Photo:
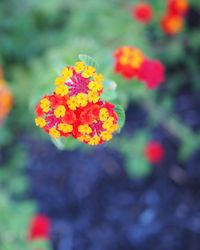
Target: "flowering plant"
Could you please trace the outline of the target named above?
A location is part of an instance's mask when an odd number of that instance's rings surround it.
[[[113,133],[120,129],[119,124],[123,124],[124,116],[123,111],[121,107],[108,102],[101,99],[101,96],[104,91],[103,86],[104,78],[102,74],[98,74],[95,67],[95,63],[93,59],[84,55],[79,56],[82,61],[78,61],[75,66],[66,66],[62,71],[61,75],[55,79],[55,88],[53,93],[49,95],[45,95],[36,106],[35,111],[36,114],[35,123],[53,138],[57,140],[61,137],[67,138],[70,136],[85,144],[94,145],[102,144],[112,139]]]
[[[130,80],[134,78],[135,78],[142,82],[146,85],[148,89],[153,89],[160,85],[165,79],[165,70],[164,66],[159,60],[151,59],[147,58],[141,50],[137,48],[130,46],[125,46],[118,48],[114,53],[114,58],[115,62],[114,66],[114,70],[117,74],[121,74],[124,78]]]

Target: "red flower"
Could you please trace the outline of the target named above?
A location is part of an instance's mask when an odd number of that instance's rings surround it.
[[[42,117],[44,114],[44,113],[40,106],[38,105],[36,105],[35,112],[38,117]]]
[[[188,0],[168,0],[168,7],[169,13],[173,14],[174,15],[186,15],[189,8]]]
[[[65,115],[62,120],[64,121],[62,122],[69,124],[73,124],[76,120],[77,119],[76,116],[75,112],[68,109]]]
[[[133,18],[137,20],[137,21],[145,24],[150,22],[152,19],[153,15],[153,11],[151,5],[145,2],[141,2],[143,3],[139,3],[132,8],[132,14]]]
[[[149,89],[153,89],[155,88],[162,83],[165,79],[165,69],[163,64],[158,60],[156,60],[146,59],[141,66],[140,71],[139,69],[138,78],[143,81],[144,81],[144,85],[145,83]]]
[[[164,148],[162,144],[156,141],[150,141],[146,146],[144,152],[146,158],[151,164],[155,164],[159,163],[163,160],[165,152]]]
[[[28,237],[29,241],[40,239],[45,239],[46,241],[49,237],[51,224],[50,220],[47,216],[40,214],[37,215],[33,217],[29,228]]]

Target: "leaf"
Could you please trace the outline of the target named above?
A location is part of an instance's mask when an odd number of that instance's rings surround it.
[[[55,146],[60,150],[64,150],[64,146],[63,143],[60,138],[58,139],[51,138],[52,141]]]
[[[104,88],[103,92],[101,96],[101,99],[107,101],[111,101],[115,99],[116,99],[117,95],[116,90],[116,86],[117,86],[115,82],[113,81],[105,81],[104,84]]]
[[[88,66],[92,66],[96,68],[97,66],[97,64],[95,60],[91,57],[87,55],[82,54],[78,54],[80,55],[78,56],[80,60],[86,64]]]
[[[129,177],[141,178],[146,176],[152,171],[152,167],[147,161],[144,156],[144,149],[146,144],[148,140],[149,135],[147,129],[143,131],[139,132],[133,136],[125,137],[123,141],[119,142],[118,145],[120,144],[121,145],[120,149],[123,154],[125,155],[126,161],[125,169]]]
[[[127,158],[127,163],[126,168],[128,176],[131,177],[141,178],[146,176],[151,172],[152,168],[150,164],[141,156],[143,155],[136,155],[136,153],[133,157]]]
[[[55,139],[53,138],[51,139],[54,145],[60,150],[68,150],[70,151],[76,149],[80,144],[77,140],[71,137],[67,137],[69,138],[63,138]]]
[[[118,117],[119,131],[119,133],[124,125],[125,121],[125,112],[122,106],[117,104],[116,106],[115,104],[115,112],[117,113]]]

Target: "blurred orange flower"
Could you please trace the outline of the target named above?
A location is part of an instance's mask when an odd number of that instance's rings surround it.
[[[165,14],[161,20],[161,22],[160,24],[163,31],[168,35],[174,35],[181,32],[183,30],[185,22],[185,15],[186,15],[189,8],[189,5],[187,0],[168,0],[167,5],[167,10]]]
[[[184,18],[182,16],[169,14],[169,15],[163,17],[163,19],[161,21],[161,26],[164,32],[168,35],[174,35],[181,32],[184,26]]]
[[[169,13],[176,15],[183,15],[187,14],[188,8],[189,10],[189,5],[188,0],[169,0],[168,3],[168,7]]]
[[[9,89],[6,84],[3,75],[3,71],[1,67],[0,70],[0,124],[3,123],[3,122],[10,111],[12,106],[12,94],[10,90]]]

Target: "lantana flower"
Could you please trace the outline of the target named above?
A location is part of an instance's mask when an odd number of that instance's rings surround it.
[[[104,79],[102,75],[97,73],[95,68],[91,66],[87,66],[82,62],[77,62],[75,66],[73,67],[68,66],[62,70],[62,74],[54,81],[56,86],[54,92],[50,95],[43,97],[37,105],[35,111],[36,114],[35,123],[53,138],[57,139],[64,136],[66,138],[70,136],[86,144],[93,145],[101,144],[112,139],[112,134],[118,130],[118,117],[114,109],[115,105],[100,99],[103,89],[103,83]]]
[[[167,10],[165,14],[161,20],[161,27],[166,34],[169,35],[174,35],[181,32],[183,30],[185,22],[185,15],[186,15],[189,8],[189,5],[187,0],[168,0],[167,5]]]
[[[35,240],[39,240],[43,239],[44,240],[48,240],[50,235],[51,226],[51,222],[49,218],[46,216],[42,214],[38,214],[34,216],[31,221],[30,224],[28,231],[28,240],[31,241]]]
[[[188,0],[168,0],[168,4],[167,5],[169,13],[176,15],[181,15],[183,16],[187,14],[189,7],[189,5]]]
[[[165,150],[163,146],[160,142],[156,141],[152,140],[154,141],[149,141],[146,146],[144,150],[144,154],[147,160],[152,164],[159,164],[163,159],[165,154]]]
[[[144,83],[147,87],[147,88],[152,89],[158,86],[164,81],[165,77],[165,69],[163,64],[158,60],[154,60],[147,58],[141,50],[137,48],[130,46],[125,46],[117,49],[114,53],[114,57],[115,61],[114,68],[115,73],[120,74],[126,79],[130,80],[135,78]]]
[[[9,89],[7,86],[3,77],[3,71],[0,67],[0,124],[2,123],[10,111],[11,109],[13,100],[11,91]]]
[[[129,79],[131,79],[138,76],[138,72],[141,66],[145,59],[145,57],[143,53],[140,49],[130,46],[124,46],[119,48],[114,52],[115,66],[114,64],[115,70],[115,72],[121,74],[124,78]]]
[[[159,86],[161,82],[163,82],[165,79],[165,69],[163,64],[158,60],[146,59],[141,66],[138,74],[138,78],[142,81],[143,81],[147,88],[152,89],[153,89]]]
[[[140,3],[139,3],[133,6],[132,10],[132,14],[133,18],[139,22],[146,24],[150,22],[151,21],[153,16],[153,12],[152,8],[150,4],[146,2],[142,2]]]
[[[174,35],[181,32],[184,26],[184,18],[181,16],[179,15],[175,15],[169,14],[165,16],[164,16],[161,22],[161,26],[164,32],[168,35]]]

